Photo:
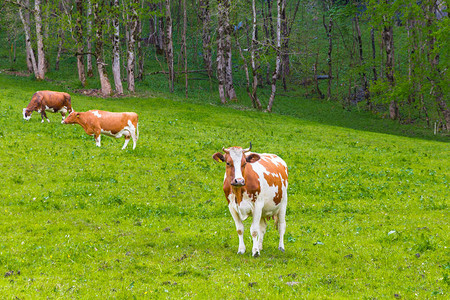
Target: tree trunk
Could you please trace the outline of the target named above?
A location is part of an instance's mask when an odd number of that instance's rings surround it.
[[[45,56],[43,38],[42,28],[41,5],[41,0],[35,0],[35,17],[36,29],[37,51],[38,55],[37,70],[37,79],[40,80],[44,80],[45,76]]]
[[[217,72],[218,84],[219,96],[222,104],[226,103],[227,101],[225,89],[226,81],[225,75],[226,71],[225,72],[226,66],[225,68],[226,63],[225,52],[226,52],[225,45],[225,40],[226,22],[225,18],[227,9],[226,4],[227,0],[218,0],[218,18],[217,41]]]
[[[367,77],[365,71],[364,61],[363,54],[363,48],[361,32],[359,24],[359,18],[357,14],[354,19],[356,32],[357,34],[357,40],[359,48],[359,62],[362,70],[362,83],[364,92],[364,96],[366,100],[366,104],[369,108],[370,106],[370,101],[369,94]]]
[[[375,41],[374,32],[374,28],[372,27],[370,32],[371,36],[372,55],[373,62],[372,65],[372,69],[374,77],[374,80],[376,83],[377,79],[376,60],[376,54]]]
[[[108,77],[103,57],[103,30],[102,28],[104,24],[104,19],[101,15],[102,11],[105,6],[105,0],[100,0],[95,2],[94,3],[93,8],[94,22],[96,34],[95,50],[96,62],[100,80],[102,95],[105,96],[109,96],[112,92],[110,83]]]
[[[20,6],[19,9],[19,15],[24,27],[25,35],[26,39],[27,57],[28,55],[27,62],[29,59],[29,62],[32,68],[33,73],[34,73],[36,78],[39,79],[38,74],[38,70],[36,61],[33,49],[31,43],[31,32],[30,28],[29,17],[27,21],[27,19],[22,12],[22,8]]]
[[[170,0],[166,0],[165,5],[166,3],[166,42],[165,40],[166,48],[166,58],[168,66],[169,80],[169,86],[170,92],[174,92],[174,82],[175,78],[174,69],[173,44],[172,27],[173,26],[172,21],[170,6]]]
[[[115,92],[119,95],[123,94],[123,89],[121,77],[120,66],[120,33],[119,14],[113,14],[112,22],[113,28],[113,54],[112,69],[115,87]],[[119,5],[119,0],[114,0],[111,4],[116,12],[120,10]]]
[[[138,69],[138,73],[137,78],[138,82],[143,80],[144,72],[144,59],[142,43],[142,21],[140,17],[138,15],[137,26],[137,30],[136,34],[137,34],[137,57],[138,63],[137,62]],[[141,11],[143,8],[144,0],[143,2],[142,0],[141,7]]]
[[[128,37],[127,60],[127,76],[128,90],[131,92],[135,92],[135,47],[136,37],[138,18],[136,8],[139,4],[139,0],[134,0],[130,2],[130,13],[131,15],[129,25]]]
[[[393,33],[393,29],[392,25],[385,25],[382,34],[385,47],[386,57],[386,76],[388,80],[390,86],[393,87],[395,83],[394,76],[394,57],[393,50],[394,44]],[[397,102],[395,99],[392,99],[389,108],[390,118],[394,120],[399,118],[399,110]]]
[[[87,0],[87,38],[86,36],[87,42],[87,51],[88,53],[86,58],[87,62],[87,76],[89,77],[93,77],[93,73],[92,54],[91,56],[92,50],[92,42],[91,44],[92,36],[92,7],[91,0]]]
[[[78,76],[83,88],[86,84],[85,69],[83,51],[84,51],[83,40],[83,27],[82,23],[83,9],[83,5],[82,0],[77,0],[75,1],[76,5],[77,15],[75,30],[75,34],[77,47],[77,52],[76,56],[77,60],[77,64]]]
[[[187,61],[187,51],[186,42],[187,22],[187,13],[186,0],[183,0],[183,27],[182,40],[184,56],[184,60],[185,78],[185,97],[188,98],[188,75],[187,68],[188,70]]]
[[[323,22],[328,40],[328,56],[327,60],[328,70],[328,76],[327,95],[327,99],[329,100],[331,99],[331,95],[332,75],[332,36],[333,20],[331,16],[329,18],[328,26],[325,21],[325,16],[323,16]]]
[[[224,39],[225,57],[225,81],[227,96],[231,101],[237,101],[236,93],[234,89],[232,71],[232,54],[231,35],[233,30],[233,26],[231,25],[229,20],[230,4],[230,0],[225,0],[226,5],[225,16],[225,35]]]
[[[257,72],[260,66],[259,61],[259,56],[257,50],[257,24],[256,5],[255,0],[252,0],[252,16],[253,20],[252,25],[252,33],[251,56],[251,62],[253,79],[251,96],[252,102],[254,107],[260,109],[262,108],[261,103],[257,95],[258,79]]]
[[[211,23],[209,0],[199,0],[200,12],[199,16],[202,22],[202,31],[203,53],[203,61],[209,77],[213,76],[212,64],[211,43],[211,35],[210,31]]]
[[[275,96],[276,90],[276,83],[280,73],[281,57],[281,23],[282,15],[284,12],[285,8],[286,0],[277,0],[277,17],[276,48],[277,55],[276,56],[276,67],[274,72],[272,76],[272,84],[271,93],[268,104],[267,109],[268,112],[271,112]]]

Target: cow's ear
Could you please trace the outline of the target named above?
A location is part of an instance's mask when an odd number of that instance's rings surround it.
[[[222,153],[218,152],[216,153],[211,157],[218,162],[224,162],[225,160],[225,159]]]
[[[253,163],[259,160],[260,158],[259,154],[253,153],[251,154],[246,157],[246,161],[249,163]]]

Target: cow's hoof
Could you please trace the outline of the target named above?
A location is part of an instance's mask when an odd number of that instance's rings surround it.
[[[281,252],[285,252],[285,249],[283,247],[279,247],[279,249]]]
[[[259,251],[255,251],[253,254],[253,257],[256,258],[260,256],[260,252]]]
[[[242,254],[241,255],[245,253],[245,250],[240,250],[236,253],[238,254]]]

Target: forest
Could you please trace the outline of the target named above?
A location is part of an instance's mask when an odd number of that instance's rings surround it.
[[[5,0],[0,5],[1,70],[31,75],[37,80],[62,79],[74,90],[84,93],[93,92],[105,97],[127,95],[148,91],[162,91],[183,93],[186,98],[198,95],[197,90],[205,90],[222,104],[234,103],[271,113],[281,94],[336,102],[338,107],[370,111],[382,118],[389,118],[403,124],[417,124],[435,132],[446,132],[450,129],[449,90],[449,21],[446,1],[440,0],[411,1],[405,0],[390,1],[308,0],[304,1],[282,0],[215,1],[205,0],[110,0],[35,0]]]

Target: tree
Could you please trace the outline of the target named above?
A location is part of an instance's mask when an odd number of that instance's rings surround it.
[[[166,42],[165,40],[166,48],[166,58],[168,67],[169,79],[169,84],[170,92],[174,92],[174,82],[175,78],[174,67],[173,46],[172,27],[172,20],[170,6],[170,0],[166,0],[166,8],[165,6],[166,12]]]
[[[112,92],[106,69],[105,67],[106,65],[103,58],[103,29],[105,18],[104,10],[105,6],[105,0],[94,0],[93,5],[93,11],[95,31],[96,33],[95,50],[96,62],[99,75],[100,78],[101,90],[103,96],[109,96]]]
[[[38,56],[37,65],[37,74],[36,78],[39,80],[44,80],[45,78],[45,55],[43,37],[42,27],[41,6],[41,0],[35,0],[35,23],[36,29],[37,51]]]
[[[199,12],[198,16],[202,22],[202,46],[203,50],[202,54],[204,65],[209,77],[213,77],[212,63],[211,42],[210,25],[211,27],[210,6],[210,0],[199,0]]]
[[[274,73],[273,71],[271,86],[271,93],[268,104],[267,109],[268,112],[271,112],[276,92],[276,85],[277,79],[280,73],[281,55],[281,25],[282,15],[285,14],[286,0],[277,0],[277,18],[276,41],[276,67]]]
[[[77,63],[78,76],[82,86],[86,86],[86,78],[85,73],[84,56],[83,27],[82,23],[83,11],[83,0],[75,0],[77,13],[76,23],[75,30],[76,43],[77,47],[76,51]]]
[[[113,39],[112,38],[113,46],[113,55],[112,68],[115,87],[115,92],[120,95],[123,94],[123,89],[120,68],[120,27],[119,18],[120,14],[119,13],[120,9],[119,0],[113,0],[111,4],[112,11]]]

